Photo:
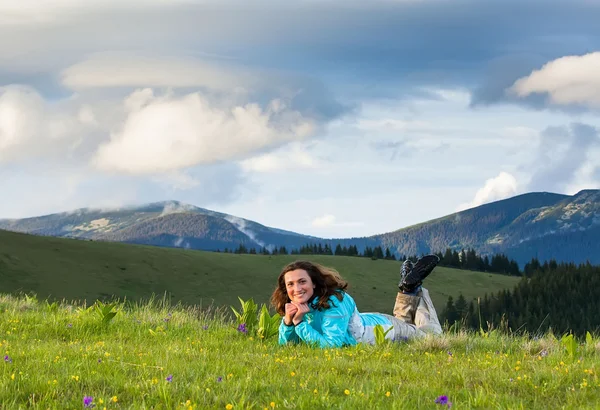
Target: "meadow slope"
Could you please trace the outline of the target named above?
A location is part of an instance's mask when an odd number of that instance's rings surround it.
[[[279,256],[241,255],[134,245],[37,236],[0,231],[0,292],[6,293],[33,292],[41,299],[49,297],[55,299],[84,300],[91,304],[97,299],[106,299],[114,296],[122,299],[137,300],[167,293],[173,302],[181,301],[185,304],[207,306],[213,304],[217,306],[238,304],[237,297],[252,298],[257,302],[267,302],[274,288],[277,276],[284,265],[299,258],[305,258],[337,268],[350,283],[350,290],[361,311],[391,312],[397,290],[400,262],[352,257],[310,255],[306,256],[284,255]],[[442,310],[449,295],[455,297],[461,293],[468,299],[514,286],[519,278],[492,274],[437,267],[426,281],[426,285],[438,310]]]

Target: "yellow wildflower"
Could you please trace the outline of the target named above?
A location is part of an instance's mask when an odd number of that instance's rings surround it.
[[[233,405],[231,404],[227,404],[226,407],[227,410],[229,410],[233,409]]]
[[[385,393],[386,397],[390,397],[391,393],[391,392],[388,391]]]
[[[344,391],[345,396],[346,395],[350,395],[350,391],[347,389],[345,390]]]
[[[111,399],[111,401],[115,403],[119,401],[118,400],[117,396],[113,396]]]

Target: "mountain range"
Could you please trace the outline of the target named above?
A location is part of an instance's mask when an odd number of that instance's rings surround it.
[[[241,243],[248,248],[268,248],[285,246],[289,250],[311,243],[329,244],[333,249],[338,243],[343,246],[356,245],[361,252],[366,246],[388,248],[398,256],[443,251],[447,248],[459,250],[473,247],[481,256],[502,253],[517,261],[521,267],[534,256],[541,261],[552,260],[580,263],[588,261],[594,264],[600,264],[600,190],[583,190],[572,196],[545,192],[529,193],[490,203],[415,225],[389,232],[367,237],[324,239],[266,226],[253,221],[175,201],[158,202],[141,206],[106,210],[85,208],[67,212],[22,219],[0,219],[0,229],[41,235],[206,250],[236,249]]]

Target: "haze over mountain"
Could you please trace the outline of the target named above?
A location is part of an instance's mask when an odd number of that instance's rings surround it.
[[[483,205],[416,225],[369,237],[325,239],[265,226],[257,222],[175,201],[166,201],[135,207],[108,210],[80,209],[74,211],[24,219],[0,220],[0,229],[42,235],[154,245],[158,246],[208,250],[236,249],[241,243],[248,248],[269,248],[284,246],[289,250],[311,243],[355,245],[361,250],[366,246],[378,246],[387,247],[398,256],[443,251],[447,248],[458,249],[473,248],[480,254],[504,253],[518,261],[521,266],[533,257],[543,260],[555,259],[561,261],[600,263],[600,190],[584,190],[572,196],[550,193],[530,193]]]

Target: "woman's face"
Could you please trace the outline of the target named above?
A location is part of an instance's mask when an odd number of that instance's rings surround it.
[[[284,278],[287,294],[291,301],[300,304],[308,303],[308,302],[313,296],[315,287],[308,273],[302,269],[297,269],[286,273],[285,272]]]

